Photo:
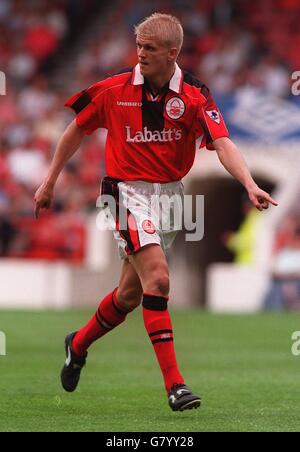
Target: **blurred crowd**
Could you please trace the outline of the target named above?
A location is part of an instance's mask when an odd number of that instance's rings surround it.
[[[99,192],[99,174],[104,171],[101,167],[101,140],[96,136],[86,141],[84,151],[75,156],[60,179],[53,210],[43,216],[37,223],[33,217],[34,204],[33,199],[34,193],[47,171],[57,143],[63,131],[72,118],[63,107],[64,94],[56,91],[51,85],[51,79],[48,75],[49,61],[55,62],[55,56],[71,31],[72,26],[82,20],[84,13],[88,13],[93,0],[82,2],[74,0],[42,0],[36,1],[0,0],[0,67],[5,73],[7,78],[6,95],[0,97],[0,116],[1,120],[0,139],[0,256],[7,256],[52,259],[67,259],[75,263],[83,261],[85,249],[85,221],[84,212],[93,207]]]
[[[107,22],[101,26],[98,34],[93,34],[77,54],[71,79],[66,80],[64,92],[55,90],[52,83],[53,67],[57,62],[56,57],[64,45],[66,58],[74,43],[69,38],[73,31],[74,40],[80,41],[82,31],[88,33],[88,27],[82,27],[84,17],[93,18],[93,0],[27,0],[0,0],[0,69],[7,74],[7,96],[0,96],[0,255],[60,259],[67,259],[80,263],[84,257],[85,225],[85,212],[94,208],[99,189],[100,179],[104,172],[104,159],[103,154],[105,135],[100,131],[85,141],[83,148],[71,161],[60,179],[53,209],[38,222],[33,220],[33,195],[47,170],[58,140],[72,116],[63,107],[64,100],[73,93],[122,68],[136,64],[136,51],[132,30],[142,17],[156,10],[174,14],[181,18],[185,31],[185,43],[179,63],[208,84],[216,95],[228,95],[247,86],[281,97],[290,96],[290,72],[300,67],[300,30],[298,25],[300,14],[300,2],[296,0],[265,0],[259,3],[248,0],[158,0],[151,1],[118,0]]]
[[[89,46],[78,58],[78,75],[83,85],[114,71],[121,67],[136,65],[136,53],[134,39],[128,40],[134,25],[143,17],[157,10],[177,15],[182,21],[185,33],[185,42],[179,62],[186,69],[195,74],[208,85],[216,95],[230,94],[241,87],[248,86],[272,95],[285,97],[290,95],[290,73],[300,67],[300,30],[299,26],[300,4],[299,0],[265,0],[261,2],[248,0],[153,0],[151,3],[147,1],[123,0],[115,14],[114,21],[118,26],[112,28],[109,23],[104,32],[91,42]]]

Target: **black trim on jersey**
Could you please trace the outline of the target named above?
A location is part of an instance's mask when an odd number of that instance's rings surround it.
[[[210,93],[209,88],[194,76],[188,72],[184,71],[184,76],[183,81],[189,85],[191,86],[195,86],[196,88],[200,88],[201,92],[201,93],[206,99],[209,97]]]
[[[147,127],[148,130],[155,131],[161,131],[165,128],[164,119],[165,98],[168,91],[166,91],[159,101],[148,101],[146,93],[147,90],[145,85],[143,85],[142,90],[142,120],[143,128]]]
[[[187,71],[183,71],[183,81],[188,84],[195,87],[200,88],[203,86],[203,83],[194,76],[188,72]]]
[[[119,71],[113,74],[112,75],[112,76],[119,75],[126,73],[132,73],[134,69],[134,67],[128,67],[126,68],[120,69]]]
[[[203,84],[201,88],[201,93],[207,100],[208,96],[209,98],[210,92],[209,88],[205,85]]]
[[[210,91],[209,88],[195,77],[189,73],[184,71],[184,82],[190,85],[191,86],[195,86],[196,88],[200,88],[201,93],[207,100],[210,95]],[[205,122],[202,125],[204,129],[206,137],[206,143],[208,144],[212,142],[213,140],[208,128]]]
[[[163,94],[168,92],[169,90],[169,83],[171,82],[168,82],[156,93],[153,92],[151,88],[150,84],[147,79],[148,78],[144,78],[144,85],[147,91],[149,91],[152,95],[153,97],[157,97]]]
[[[77,100],[72,104],[71,108],[74,110],[76,114],[80,113],[91,101],[92,100],[90,95],[86,92],[83,92]]]

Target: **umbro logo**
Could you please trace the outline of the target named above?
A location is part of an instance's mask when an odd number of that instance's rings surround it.
[[[126,107],[142,107],[142,102],[125,101],[117,101],[117,105],[119,106]]]

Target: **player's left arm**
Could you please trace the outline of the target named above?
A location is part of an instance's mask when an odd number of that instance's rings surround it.
[[[220,161],[226,170],[246,188],[250,200],[257,209],[261,211],[268,208],[270,204],[277,206],[278,204],[268,193],[259,188],[253,179],[246,163],[242,155],[234,143],[227,137],[215,139],[212,144],[217,152]]]

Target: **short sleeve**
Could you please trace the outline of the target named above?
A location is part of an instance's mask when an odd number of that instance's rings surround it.
[[[105,120],[104,107],[105,97],[100,95],[104,91],[103,82],[99,82],[86,89],[74,95],[66,101],[64,105],[70,108],[75,112],[77,125],[88,135],[92,134],[97,128],[105,127]]]
[[[205,147],[210,150],[215,150],[213,145],[213,141],[219,138],[225,137],[229,137],[229,133],[221,113],[208,89],[205,86],[205,102],[199,106],[197,121],[197,125],[198,137],[202,137],[200,148]]]

